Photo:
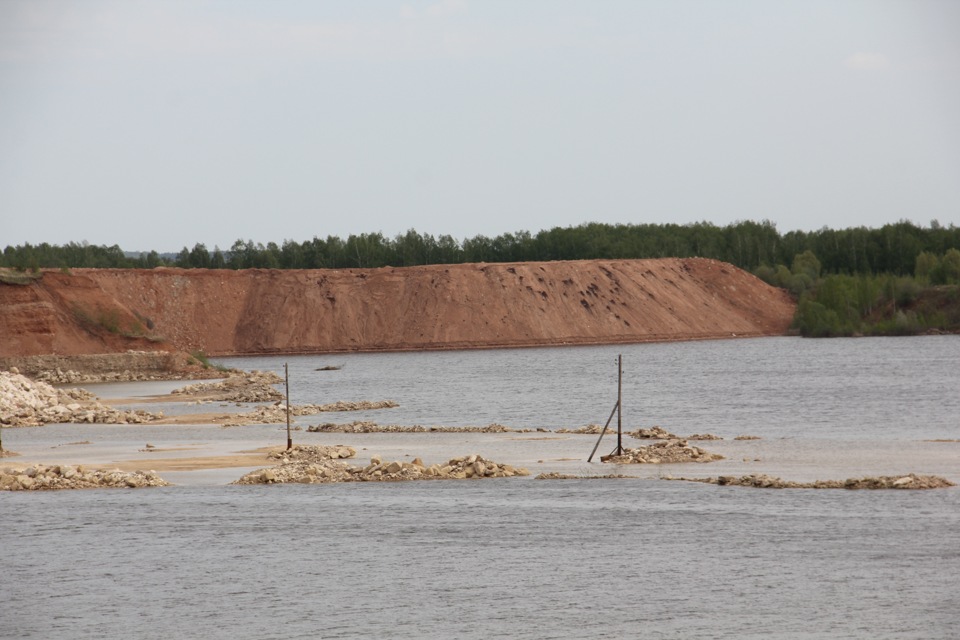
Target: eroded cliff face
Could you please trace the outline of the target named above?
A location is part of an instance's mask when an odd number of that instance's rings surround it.
[[[0,285],[0,356],[103,353],[134,348],[202,350],[209,355],[469,348],[572,344],[621,343],[785,334],[795,308],[787,294],[730,265],[708,259],[662,259],[447,265],[400,268],[333,270],[80,270],[67,274],[52,271],[30,285]],[[152,341],[127,336],[145,333]]]

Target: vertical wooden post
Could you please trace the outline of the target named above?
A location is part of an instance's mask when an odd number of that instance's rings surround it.
[[[622,442],[622,353],[618,357],[618,397],[617,406],[618,430],[617,455],[622,455],[623,451]]]
[[[290,421],[290,408],[289,385],[289,378],[288,363],[285,363],[285,377],[286,399],[286,416],[287,438],[287,450],[292,449],[291,426]]]

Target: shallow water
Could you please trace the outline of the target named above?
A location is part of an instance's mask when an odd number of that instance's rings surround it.
[[[82,638],[254,637],[259,638],[459,637],[542,638],[598,637],[733,638],[953,638],[960,618],[956,576],[960,570],[960,507],[956,492],[761,491],[650,481],[530,481],[262,487],[172,488],[147,492],[99,491],[3,495],[3,637]]]
[[[204,486],[208,480],[155,490],[0,493],[0,638],[354,638],[370,636],[488,638],[954,638],[960,623],[960,488],[920,492],[761,490],[656,480],[656,471],[644,469],[651,479],[543,481],[526,478],[499,481],[289,486]],[[728,439],[702,446],[716,451],[755,451],[761,463],[727,460],[715,468],[749,473],[752,465],[773,465],[791,479],[896,466],[960,478],[960,445],[923,440],[960,438],[960,339],[936,338],[813,341],[788,338],[632,346],[437,353],[373,354],[228,360],[228,365],[275,370],[290,362],[293,403],[390,398],[402,403],[399,409],[318,417],[324,421],[374,420],[384,424],[505,424],[515,427],[572,427],[605,420],[615,399],[617,353],[625,354],[625,429],[658,424],[675,433],[714,432]],[[282,434],[275,424],[226,429],[208,426],[156,427],[56,425],[37,429],[4,430],[4,444],[58,453],[73,439],[116,442],[117,451],[151,439],[227,445]],[[584,459],[593,438],[543,441],[555,457],[578,451],[568,470],[588,472]],[[337,433],[329,438],[388,452],[403,438],[375,433],[358,440]],[[508,436],[489,439],[498,459],[521,447]],[[745,432],[765,439],[739,444],[729,439]],[[325,364],[343,364],[341,371],[315,372]],[[700,475],[716,474],[708,465],[697,465]],[[298,440],[325,435],[297,433]]]
[[[440,425],[484,425],[496,422],[517,428],[572,427],[605,422],[617,399],[617,355],[624,355],[623,401],[624,428],[659,425],[677,434],[712,432],[727,438],[746,433],[766,437],[866,437],[877,439],[960,438],[960,341],[957,336],[818,340],[778,338],[567,348],[243,358],[222,359],[226,365],[274,371],[283,376],[283,362],[289,362],[291,403],[394,399],[400,408],[363,413],[329,414],[330,421],[374,420],[380,423]],[[339,371],[315,371],[325,365],[343,366]]]

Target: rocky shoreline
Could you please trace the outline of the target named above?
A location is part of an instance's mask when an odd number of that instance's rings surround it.
[[[123,472],[118,470],[88,469],[81,465],[36,465],[24,468],[8,468],[0,469],[0,491],[27,491],[105,488],[136,488],[169,486],[168,482],[159,477],[154,471],[145,471]]]

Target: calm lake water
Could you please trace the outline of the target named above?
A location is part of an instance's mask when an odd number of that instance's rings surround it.
[[[956,638],[960,620],[960,488],[923,492],[773,491],[651,480],[522,480],[291,486],[185,486],[139,491],[0,493],[0,638],[361,638]],[[933,337],[901,339],[809,340],[786,338],[608,347],[231,359],[230,366],[276,370],[289,361],[293,403],[390,398],[401,404],[396,410],[328,416],[329,421],[371,419],[384,424],[483,425],[495,422],[514,427],[572,427],[605,421],[616,398],[616,355],[623,353],[625,427],[660,425],[676,433],[713,432],[728,438],[744,433],[808,444],[867,441],[894,448],[927,439],[960,439],[960,338]],[[5,430],[4,445],[56,431]],[[955,462],[960,473],[960,446],[943,442]],[[339,371],[315,371],[324,365],[342,365]]]

